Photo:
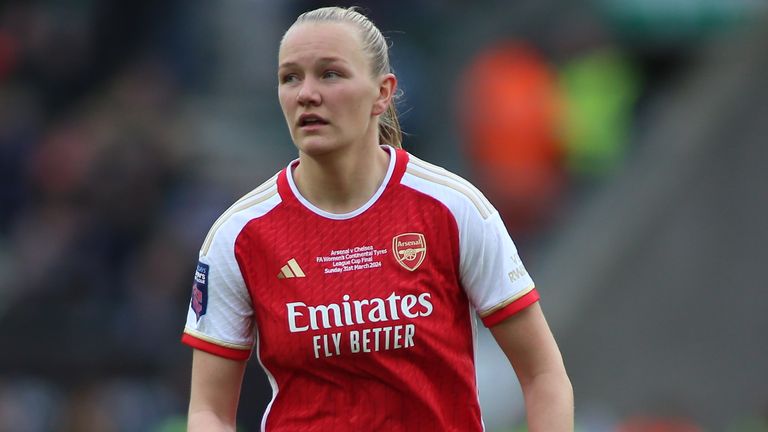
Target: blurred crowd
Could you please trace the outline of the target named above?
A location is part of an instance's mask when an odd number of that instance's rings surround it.
[[[210,95],[215,67],[196,52],[206,47],[206,37],[195,32],[196,19],[177,2],[93,2],[9,1],[0,6],[0,347],[0,431],[184,431],[190,352],[179,343],[197,251],[210,224],[231,202],[272,172],[255,173],[251,184],[232,185],[209,173],[216,146],[198,132],[205,119],[194,106]],[[413,5],[411,40],[395,46],[395,62],[406,90],[405,132],[414,131],[411,150],[430,154],[437,140],[421,132],[439,116],[456,115],[463,129],[457,154],[467,156],[466,172],[498,205],[515,236],[532,242],[551,225],[570,194],[618,169],[627,152],[632,128],[650,77],[605,35],[574,26],[537,45],[505,33],[464,59],[451,92],[456,111],[419,112],[419,103],[429,107],[423,75],[432,72],[422,57],[438,43],[419,26],[419,19],[443,7],[424,1]],[[703,431],[687,419],[618,418],[612,414],[579,413],[579,429],[585,431]],[[745,419],[734,431],[766,431],[765,419]],[[448,1],[446,16],[458,18],[467,4]],[[285,14],[317,6],[316,2],[291,2]],[[404,17],[379,11],[383,29]],[[261,410],[245,415],[245,427],[257,424]],[[246,395],[245,404],[263,401],[266,394]],[[450,60],[454,48],[443,47],[442,60]],[[488,2],[488,8],[504,8],[500,2]],[[369,1],[372,12],[385,6]],[[422,63],[408,61],[410,55],[421,57]]]
[[[183,390],[187,377],[177,376],[181,349],[177,344],[195,253],[209,218],[217,209],[205,210],[204,188],[195,179],[196,150],[180,100],[181,84],[170,59],[125,43],[126,58],[104,63],[96,37],[102,35],[93,20],[104,14],[97,10],[66,8],[54,2],[10,2],[0,9],[0,244],[0,318],[3,348],[0,358],[0,431],[107,431],[172,430],[174,417],[184,413]]]

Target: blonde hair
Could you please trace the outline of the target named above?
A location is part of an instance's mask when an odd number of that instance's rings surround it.
[[[324,7],[303,13],[296,20],[291,27],[307,22],[332,22],[352,24],[359,30],[364,50],[369,56],[374,76],[381,75],[392,72],[388,53],[389,47],[386,40],[380,31],[366,16],[359,12],[357,7],[344,8],[340,7]],[[400,95],[397,93],[393,95],[392,100],[384,113],[380,115],[378,128],[379,143],[389,145],[396,148],[402,148],[402,133],[395,106],[395,99]]]

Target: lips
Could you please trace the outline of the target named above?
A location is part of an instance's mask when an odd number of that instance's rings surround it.
[[[327,120],[320,116],[315,114],[302,114],[299,118],[297,125],[300,127],[305,127],[320,126],[330,124]]]

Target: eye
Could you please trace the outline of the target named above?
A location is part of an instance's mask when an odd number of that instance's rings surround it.
[[[297,80],[298,80],[298,76],[294,73],[289,73],[282,75],[280,78],[280,83],[285,84],[291,83]]]
[[[331,70],[327,71],[325,71],[322,76],[323,78],[328,79],[332,79],[341,78],[342,76],[339,72]]]

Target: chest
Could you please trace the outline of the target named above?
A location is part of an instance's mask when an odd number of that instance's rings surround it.
[[[455,223],[448,212],[423,206],[384,207],[345,221],[307,217],[299,212],[280,211],[238,239],[237,254],[252,300],[261,343],[270,346],[269,353],[289,362],[301,363],[324,357],[344,357],[365,352],[405,350],[413,346],[417,337],[425,338],[430,332],[439,335],[441,327],[453,320],[457,311],[466,309],[467,301],[458,281],[458,238]]]

